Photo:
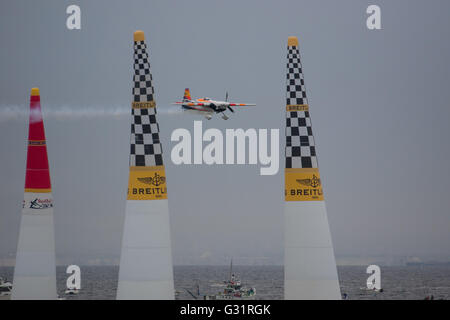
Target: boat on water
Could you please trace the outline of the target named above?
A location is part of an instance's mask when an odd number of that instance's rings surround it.
[[[11,296],[12,288],[12,283],[0,277],[0,298],[3,299],[7,299]]]
[[[256,288],[253,287],[249,288],[243,287],[241,281],[236,274],[233,273],[232,268],[232,261],[231,259],[230,268],[229,279],[224,281],[222,286],[224,286],[224,290],[217,294],[211,295],[204,295],[204,300],[241,300],[254,299],[256,294]]]
[[[375,288],[361,287],[360,286],[360,290],[366,291],[370,291],[374,292],[383,293],[384,291],[384,289],[382,288],[378,289],[374,287]]]
[[[68,295],[75,295],[79,293],[79,289],[67,289],[66,291],[65,289],[65,294]]]

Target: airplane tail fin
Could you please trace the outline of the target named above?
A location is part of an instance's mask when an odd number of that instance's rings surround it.
[[[186,88],[184,92],[183,101],[190,100],[192,100],[191,97],[189,88]]]

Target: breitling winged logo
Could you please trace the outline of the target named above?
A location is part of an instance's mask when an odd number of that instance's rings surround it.
[[[166,178],[155,173],[156,174],[152,177],[147,177],[137,178],[138,181],[145,184],[157,186],[164,184],[166,180]]]
[[[317,178],[313,173],[313,177],[309,179],[297,179],[296,181],[300,184],[306,186],[310,186],[314,188],[315,188],[321,185],[321,179]]]

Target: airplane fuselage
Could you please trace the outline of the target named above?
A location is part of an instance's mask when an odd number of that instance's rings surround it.
[[[231,105],[229,102],[219,101],[207,99],[197,99],[195,100],[191,100],[187,101],[182,104],[182,107],[186,109],[196,110],[201,112],[214,113],[220,113],[226,111],[229,106]]]

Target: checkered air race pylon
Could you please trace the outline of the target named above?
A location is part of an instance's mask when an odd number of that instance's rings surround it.
[[[34,87],[31,91],[27,161],[24,198],[14,273],[12,299],[57,299],[56,282],[55,248],[53,216],[53,205],[44,126],[41,111],[39,89]]]
[[[174,291],[169,218],[165,169],[163,163],[161,143],[159,137],[159,128],[156,118],[156,108],[152,78],[144,33],[137,30],[134,34],[134,64],[132,113],[129,181],[120,265],[117,299],[174,299]]]
[[[312,129],[298,45],[297,37],[289,37],[288,42],[287,69],[286,124],[286,139],[285,198],[285,299],[341,299],[334,254],[323,195],[322,184],[319,172],[314,139]]]

